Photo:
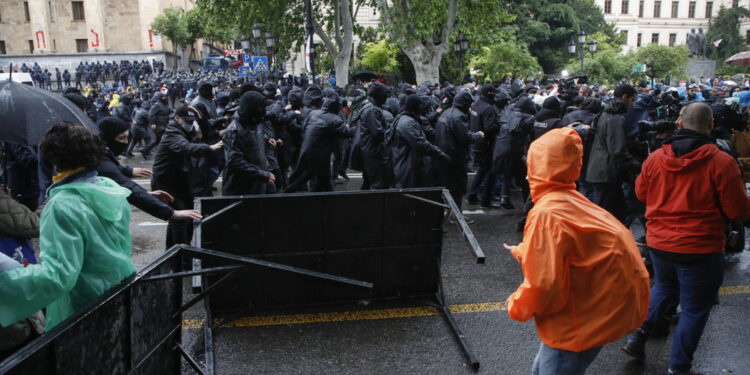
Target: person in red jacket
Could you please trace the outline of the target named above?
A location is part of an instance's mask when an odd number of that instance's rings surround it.
[[[709,134],[713,126],[713,114],[710,106],[696,101],[684,107],[677,121],[679,129],[667,140],[662,148],[651,154],[644,164],[640,175],[636,181],[637,198],[646,204],[647,232],[646,240],[654,269],[654,279],[647,318],[643,325],[631,335],[623,351],[641,361],[645,355],[645,342],[659,318],[673,301],[679,300],[681,310],[679,322],[675,329],[668,374],[697,374],[691,370],[693,357],[723,278],[724,266],[725,231],[728,221],[745,221],[750,215],[750,204],[739,168],[733,157],[719,149]]]

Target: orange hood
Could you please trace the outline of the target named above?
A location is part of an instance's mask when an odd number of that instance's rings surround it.
[[[581,138],[574,129],[570,128],[553,129],[532,143],[527,156],[528,177],[532,200],[536,203],[545,194],[551,191],[565,189],[576,190],[575,182],[579,177],[582,166],[583,147]]]

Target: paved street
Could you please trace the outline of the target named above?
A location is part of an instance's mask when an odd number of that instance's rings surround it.
[[[423,307],[393,308],[375,305],[365,310],[352,306],[328,310],[295,311],[269,317],[243,317],[215,331],[217,374],[472,374],[448,326],[435,309]],[[480,374],[528,374],[538,346],[538,338],[532,322],[522,323],[509,320],[503,303],[523,279],[518,264],[501,246],[503,242],[514,244],[520,241],[522,235],[514,230],[521,211],[481,211],[479,206],[467,205],[464,212],[477,222],[471,227],[487,256],[486,264],[477,264],[463,238],[455,226],[447,226],[442,261],[443,282],[448,302],[468,340],[475,349],[481,363]],[[750,358],[747,354],[750,335],[750,251],[729,259],[723,288],[695,357],[695,369],[708,374],[750,374]],[[630,360],[619,349],[623,341],[607,345],[589,369],[588,374],[665,374],[671,346],[670,339],[651,340],[647,346],[648,360],[643,365]],[[166,224],[134,208],[132,223],[134,260],[139,268],[156,258],[163,250]],[[202,350],[201,312],[191,310],[186,317],[182,341],[198,353]],[[362,179],[354,178],[346,185],[339,185],[338,189],[357,189]],[[139,156],[126,162],[133,165],[148,166]],[[641,236],[642,228],[633,228],[635,235]],[[185,365],[186,373],[192,373]]]

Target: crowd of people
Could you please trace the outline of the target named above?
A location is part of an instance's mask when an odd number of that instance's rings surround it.
[[[623,351],[642,359],[647,338],[662,334],[679,301],[682,309],[668,371],[686,375],[721,282],[724,250],[741,251],[744,244],[725,240],[743,234],[742,222],[750,217],[750,208],[737,159],[750,154],[746,107],[750,102],[750,87],[739,88],[713,81],[681,87],[638,88],[622,82],[613,89],[587,84],[584,77],[538,82],[507,79],[494,83],[458,85],[429,83],[391,86],[375,81],[340,88],[322,87],[300,79],[277,77],[268,83],[249,82],[226,72],[160,77],[149,64],[112,64],[83,67],[81,75],[121,77],[120,87],[105,89],[67,87],[62,94],[98,123],[98,137],[76,123],[53,126],[40,147],[5,144],[6,180],[12,197],[31,211],[43,205],[41,243],[48,256],[35,272],[17,268],[0,274],[0,299],[11,298],[9,285],[25,285],[41,278],[50,284],[32,302],[14,297],[12,306],[0,305],[0,326],[15,323],[47,305],[49,328],[94,296],[131,273],[133,265],[124,260],[105,276],[101,268],[90,269],[78,256],[99,245],[118,256],[129,252],[125,200],[153,216],[168,221],[167,246],[191,242],[193,220],[201,217],[193,208],[193,198],[214,195],[213,186],[222,175],[221,195],[244,195],[333,191],[336,184],[347,183],[349,169],[363,172],[362,190],[445,186],[459,207],[468,204],[490,209],[524,209],[517,229],[524,232],[524,243],[508,247],[524,267],[526,281],[509,300],[509,314],[522,322],[535,316],[543,343],[534,366],[537,374],[562,357],[581,374],[603,345],[635,330]],[[640,255],[627,227],[637,218],[646,222],[647,236],[639,241],[647,249]],[[107,281],[82,294],[68,279],[81,272],[79,283],[101,277]],[[153,170],[126,167],[119,163],[138,154],[153,161]],[[62,233],[83,223],[102,228],[74,235]],[[61,259],[61,246],[78,249],[75,259]],[[134,177],[151,178],[151,192],[132,181]],[[575,267],[553,254],[559,250],[576,259]],[[139,81],[141,70],[156,81],[148,86]],[[588,254],[580,250],[593,243],[607,243]],[[71,296],[63,307],[54,301],[65,292]],[[591,294],[592,278],[606,293]],[[648,271],[655,279],[649,306]],[[622,296],[628,305],[615,304],[612,295]],[[65,206],[88,207],[69,214]],[[586,312],[576,311],[574,304],[591,307]],[[560,326],[575,326],[576,334]]]

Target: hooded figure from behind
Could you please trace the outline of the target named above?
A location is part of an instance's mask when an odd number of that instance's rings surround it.
[[[435,138],[435,144],[454,161],[445,165],[441,165],[437,171],[437,175],[440,185],[448,188],[456,203],[461,209],[462,198],[465,193],[468,180],[467,173],[467,167],[470,145],[482,141],[484,134],[479,132],[470,132],[469,127],[469,112],[473,99],[468,90],[461,90],[453,99],[451,107],[443,111],[437,123]]]
[[[526,180],[526,169],[523,159],[525,148],[530,138],[535,122],[534,115],[536,111],[534,104],[528,96],[521,96],[507,114],[507,123],[504,119],[497,137],[493,158],[493,168],[495,172],[503,174],[503,182],[500,205],[507,209],[515,208],[510,199],[510,188],[515,180],[516,185],[522,189],[522,200],[526,201],[528,197],[528,184]]]
[[[357,123],[358,129],[359,143],[362,153],[364,168],[363,177],[372,189],[386,189],[390,185],[388,173],[386,149],[384,145],[385,134],[389,126],[383,113],[383,108],[390,94],[389,87],[375,81],[368,89],[368,99],[360,111]]]
[[[263,124],[266,113],[266,107],[272,102],[262,94],[255,91],[248,91],[241,96],[238,112],[238,118],[234,119],[227,129],[223,136],[226,165],[224,170],[223,195],[241,195],[262,194],[266,193],[267,185],[275,181],[275,176],[269,172],[265,146],[266,142],[263,132]]]
[[[339,138],[352,137],[353,131],[345,123],[340,114],[342,106],[339,96],[333,89],[328,88],[323,91],[323,99],[321,109],[311,111],[303,123],[304,135],[297,167],[291,175],[285,192],[294,192],[301,189],[310,181],[310,190],[316,192],[333,190],[333,185],[331,165],[331,158]]]
[[[616,218],[577,192],[575,183],[580,173],[583,149],[581,140],[573,128],[553,129],[531,144],[528,154],[528,175],[534,207],[529,213],[524,232],[524,242],[509,249],[522,266],[524,281],[508,299],[508,313],[511,319],[523,322],[534,319],[542,344],[534,364],[534,373],[579,373],[591,363],[602,346],[619,339],[639,326],[645,318],[649,299],[649,277],[631,234]],[[576,368],[547,369],[551,355],[556,355],[561,366],[571,365]]]
[[[420,96],[413,94],[406,97],[404,111],[394,121],[392,131],[387,140],[390,145],[393,164],[394,178],[394,188],[405,188],[428,187],[430,184],[428,170],[430,156],[447,165],[452,162],[451,158],[439,148],[427,140],[423,127],[419,122],[419,118],[423,112],[425,103]]]

